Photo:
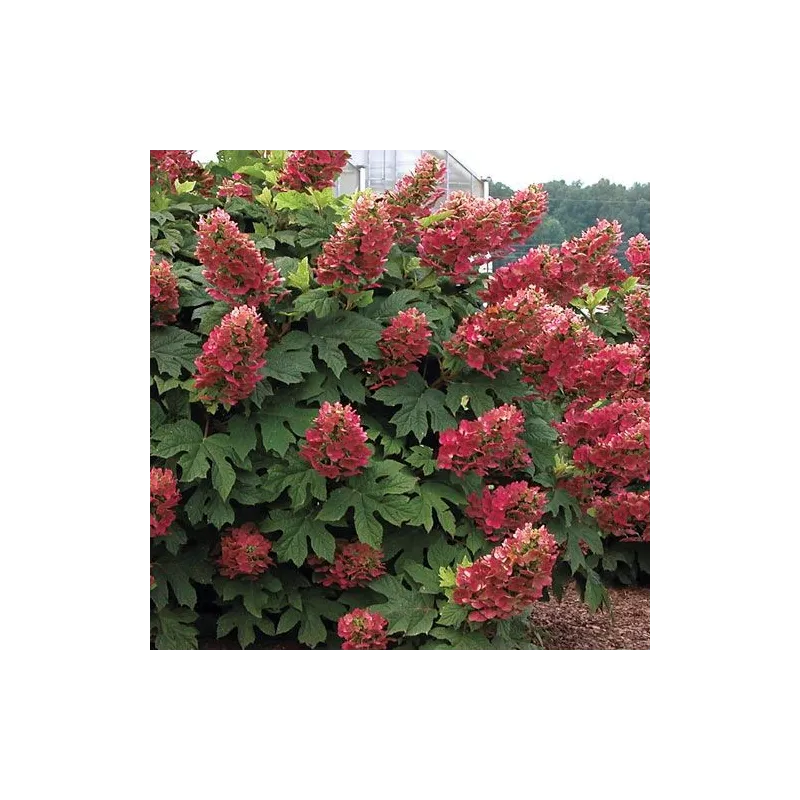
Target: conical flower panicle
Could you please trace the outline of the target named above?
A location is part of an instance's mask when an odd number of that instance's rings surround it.
[[[286,293],[283,289],[283,279],[278,270],[262,256],[251,237],[241,231],[224,209],[215,209],[198,221],[196,257],[204,267],[203,276],[209,284],[206,290],[213,299],[235,305],[245,304],[253,306],[279,301]]]
[[[201,401],[210,405],[216,403],[232,406],[250,396],[261,379],[259,372],[266,362],[262,357],[268,345],[265,326],[256,310],[248,306],[239,306],[224,316],[218,325],[212,329],[200,355],[195,361],[196,370],[195,383]]]

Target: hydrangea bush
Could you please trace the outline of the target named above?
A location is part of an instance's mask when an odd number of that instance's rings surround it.
[[[151,632],[156,649],[194,649],[201,637],[269,647],[282,640],[331,649],[531,649],[527,620],[532,604],[559,595],[570,580],[593,610],[609,603],[603,578],[637,581],[649,572],[649,243],[641,234],[628,241],[629,276],[617,260],[624,236],[617,221],[603,220],[560,248],[542,246],[492,274],[485,265],[533,232],[547,213],[547,194],[536,184],[503,201],[454,193],[442,202],[444,165],[427,153],[392,192],[335,197],[333,185],[349,154],[335,151],[223,151],[205,168],[187,151],[151,151]]]

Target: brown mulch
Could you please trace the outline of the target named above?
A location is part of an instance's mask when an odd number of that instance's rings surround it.
[[[561,603],[554,598],[549,601],[535,604],[531,616],[532,627],[541,637],[544,650],[650,650],[650,607],[649,588],[636,587],[608,588],[613,612],[599,612],[592,614],[580,600],[573,585],[566,587]]]

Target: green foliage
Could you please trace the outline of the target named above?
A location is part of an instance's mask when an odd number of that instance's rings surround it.
[[[319,520],[344,523],[348,509],[353,508],[353,523],[359,540],[376,548],[380,548],[383,540],[384,529],[378,517],[397,527],[409,519],[414,511],[407,495],[417,487],[417,479],[406,470],[402,463],[388,459],[367,468],[363,474],[350,479],[347,486],[334,490],[317,516]]]
[[[572,467],[552,423],[562,419],[563,402],[532,401],[516,367],[489,380],[446,352],[443,345],[463,318],[481,308],[477,293],[483,283],[458,287],[422,266],[414,245],[393,246],[380,283],[353,295],[315,282],[315,267],[323,245],[348,212],[351,199],[336,197],[333,190],[294,192],[275,186],[286,151],[221,151],[208,168],[218,183],[236,171],[253,187],[254,199],[203,197],[201,182],[181,181],[169,190],[151,192],[151,247],[170,261],[180,290],[178,317],[172,325],[151,328],[151,465],[173,470],[182,497],[169,535],[151,539],[151,639],[157,649],[197,649],[198,630],[246,648],[270,647],[283,638],[310,648],[338,648],[337,620],[353,608],[370,608],[386,617],[392,647],[416,649],[531,649],[527,615],[488,624],[468,621],[470,608],[452,602],[458,570],[491,551],[493,545],[465,514],[468,496],[497,478],[459,477],[436,466],[440,433],[507,402],[518,403],[526,417],[524,440],[534,464],[508,480],[533,480],[549,494],[544,522],[564,548],[554,573],[554,595],[572,580],[591,609],[609,606],[603,580],[611,576],[632,583],[649,574],[648,546],[609,540],[556,480]],[[287,296],[279,302],[258,307],[270,339],[258,385],[250,397],[231,408],[203,406],[194,387],[195,361],[210,333],[231,307],[209,297],[202,267],[194,257],[198,217],[222,206],[284,277]],[[355,476],[332,481],[317,473],[299,454],[307,432],[324,402],[350,403],[362,419],[371,454],[367,468]],[[380,334],[399,312],[414,307],[425,313],[433,333],[429,353],[408,376],[394,385],[373,390],[364,365],[381,359]],[[335,560],[337,540],[360,541],[382,550],[387,573],[370,583],[346,590],[323,586],[307,559]],[[272,567],[255,579],[225,579],[219,574],[220,538],[246,523],[254,523],[271,543]],[[579,307],[594,331],[612,341],[631,339],[620,313],[622,295],[636,286],[629,280],[616,292],[597,291],[580,299]],[[579,212],[567,202],[585,190],[556,188],[550,200],[559,213],[538,230],[560,239],[570,236]],[[644,194],[635,188],[637,220],[645,218]],[[421,222],[424,227],[444,218],[439,211]],[[601,203],[592,211],[620,218]]]

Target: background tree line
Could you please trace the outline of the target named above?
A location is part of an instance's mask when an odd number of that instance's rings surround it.
[[[600,219],[619,220],[624,232],[623,246],[618,255],[624,267],[628,267],[623,253],[629,238],[641,232],[650,239],[650,184],[636,183],[629,187],[602,179],[593,185],[584,186],[580,180],[569,184],[562,180],[544,183],[549,196],[549,211],[543,223],[530,239],[516,247],[514,251],[504,258],[495,260],[496,267],[519,258],[531,248],[540,244],[557,245],[577,235]],[[490,196],[500,198],[509,198],[515,191],[501,182],[490,182]]]

